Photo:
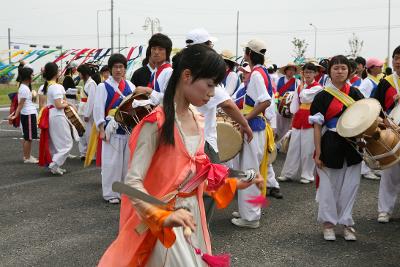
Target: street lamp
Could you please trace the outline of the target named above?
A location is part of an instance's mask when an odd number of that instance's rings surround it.
[[[160,25],[160,20],[157,18],[152,19],[149,17],[147,17],[143,26],[143,30],[147,31],[150,27],[151,33],[151,35],[154,35],[154,32],[161,32],[162,30],[161,23]]]
[[[317,53],[317,31],[318,29],[314,24],[310,23],[308,24],[313,27],[315,31],[314,44],[314,58],[317,59],[317,55],[316,57]]]
[[[135,33],[131,32],[127,34],[124,34],[125,40],[125,47],[127,47],[127,36],[132,35]]]
[[[100,45],[99,42],[99,13],[102,12],[106,11],[110,11],[110,9],[103,9],[101,10],[97,10],[97,45],[98,49]]]

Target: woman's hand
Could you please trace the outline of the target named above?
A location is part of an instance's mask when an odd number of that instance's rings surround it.
[[[241,190],[244,189],[245,189],[254,184],[256,184],[259,189],[262,189],[264,185],[264,178],[258,173],[254,179],[248,182],[240,179],[238,179],[237,185],[237,189]]]
[[[246,135],[246,140],[249,144],[252,141],[253,137],[253,132],[249,125],[248,124],[245,126],[241,126],[240,129],[242,134],[243,135],[241,136]]]
[[[195,231],[196,225],[192,213],[184,209],[178,209],[169,215],[165,220],[163,224],[164,227],[183,227],[185,230],[187,227],[193,232]]]
[[[314,160],[316,165],[319,169],[322,169],[324,166],[323,162],[320,160],[320,153],[316,153],[315,156]]]
[[[151,88],[142,86],[139,86],[135,88],[135,94],[140,94],[144,93],[145,94],[150,95],[152,90]]]
[[[15,112],[11,113],[8,117],[8,120],[14,120],[16,117]]]

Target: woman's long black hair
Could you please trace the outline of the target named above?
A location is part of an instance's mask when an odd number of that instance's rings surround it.
[[[180,52],[173,58],[173,72],[167,86],[163,100],[163,106],[165,114],[165,121],[161,129],[161,142],[165,144],[175,145],[174,134],[175,112],[174,99],[176,91],[176,88],[180,79],[182,72],[187,69],[191,71],[193,82],[199,79],[213,79],[214,83],[217,84],[221,83],[225,75],[225,63],[221,56],[213,50],[213,49],[202,44],[198,44],[187,47]]]
[[[48,81],[52,80],[54,77],[58,75],[58,69],[59,71],[57,64],[52,62],[48,62],[44,67],[44,70],[42,75],[45,80],[46,80],[43,89],[43,94],[46,95],[47,93],[48,85]]]

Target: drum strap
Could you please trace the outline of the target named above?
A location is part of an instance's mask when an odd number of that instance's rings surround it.
[[[325,89],[324,90],[330,94],[338,100],[344,105],[347,107],[348,107],[355,102],[351,97],[344,93],[338,90],[334,89],[330,87],[325,87]]]

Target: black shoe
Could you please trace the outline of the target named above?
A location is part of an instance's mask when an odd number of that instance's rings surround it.
[[[283,197],[282,193],[281,193],[279,188],[271,188],[269,192],[269,196],[273,197],[277,199],[282,199]]]
[[[85,161],[86,157],[85,156],[81,156],[80,159],[81,161]]]

